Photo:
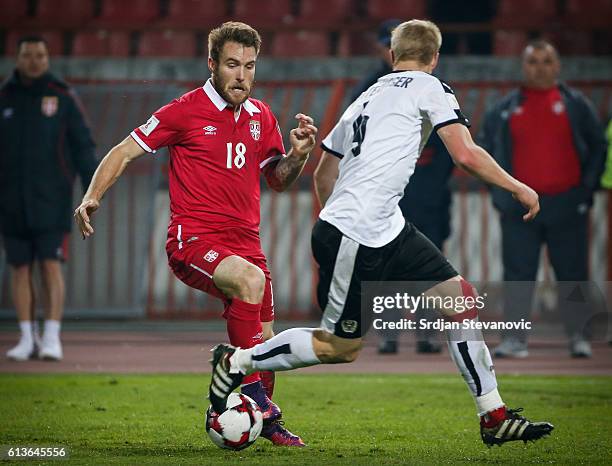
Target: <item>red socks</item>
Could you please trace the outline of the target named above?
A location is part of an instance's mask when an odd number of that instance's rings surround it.
[[[487,413],[481,417],[481,425],[486,428],[490,428],[494,427],[505,419],[506,419],[506,406],[501,407]]]
[[[263,335],[260,315],[261,303],[257,304],[251,304],[234,298],[226,308],[223,317],[226,319],[228,336],[231,344],[243,348],[250,348],[263,341]],[[248,384],[260,380],[260,372],[256,372],[243,378],[242,384]]]

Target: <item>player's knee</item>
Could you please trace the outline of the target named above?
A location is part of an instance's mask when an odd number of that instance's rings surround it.
[[[237,294],[238,292],[238,298],[244,301],[258,303],[262,301],[264,293],[265,281],[266,281],[264,272],[258,267],[249,263],[241,272],[239,276]]]

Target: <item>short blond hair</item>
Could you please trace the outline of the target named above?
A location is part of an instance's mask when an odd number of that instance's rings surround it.
[[[393,52],[395,62],[407,60],[414,60],[426,65],[430,64],[434,57],[438,53],[442,43],[442,38],[440,30],[437,25],[430,21],[424,20],[410,20],[399,25],[393,30],[391,38],[391,49]]]

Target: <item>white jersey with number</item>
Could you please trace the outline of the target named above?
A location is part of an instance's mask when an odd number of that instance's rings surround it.
[[[398,204],[411,175],[414,171],[417,160],[432,130],[454,123],[470,124],[461,112],[453,91],[446,83],[428,73],[419,71],[396,71],[382,77],[350,105],[332,131],[322,142],[322,149],[340,158],[339,176],[319,218],[335,226],[346,236],[367,247],[382,247],[394,239],[403,229],[405,221]]]

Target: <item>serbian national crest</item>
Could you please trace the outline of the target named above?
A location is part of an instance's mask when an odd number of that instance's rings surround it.
[[[55,115],[58,109],[58,100],[59,100],[57,96],[46,96],[42,98],[41,107],[42,114],[48,117]]]
[[[261,133],[260,126],[260,122],[255,120],[250,120],[249,122],[250,132],[254,140],[257,141],[260,139]]]

